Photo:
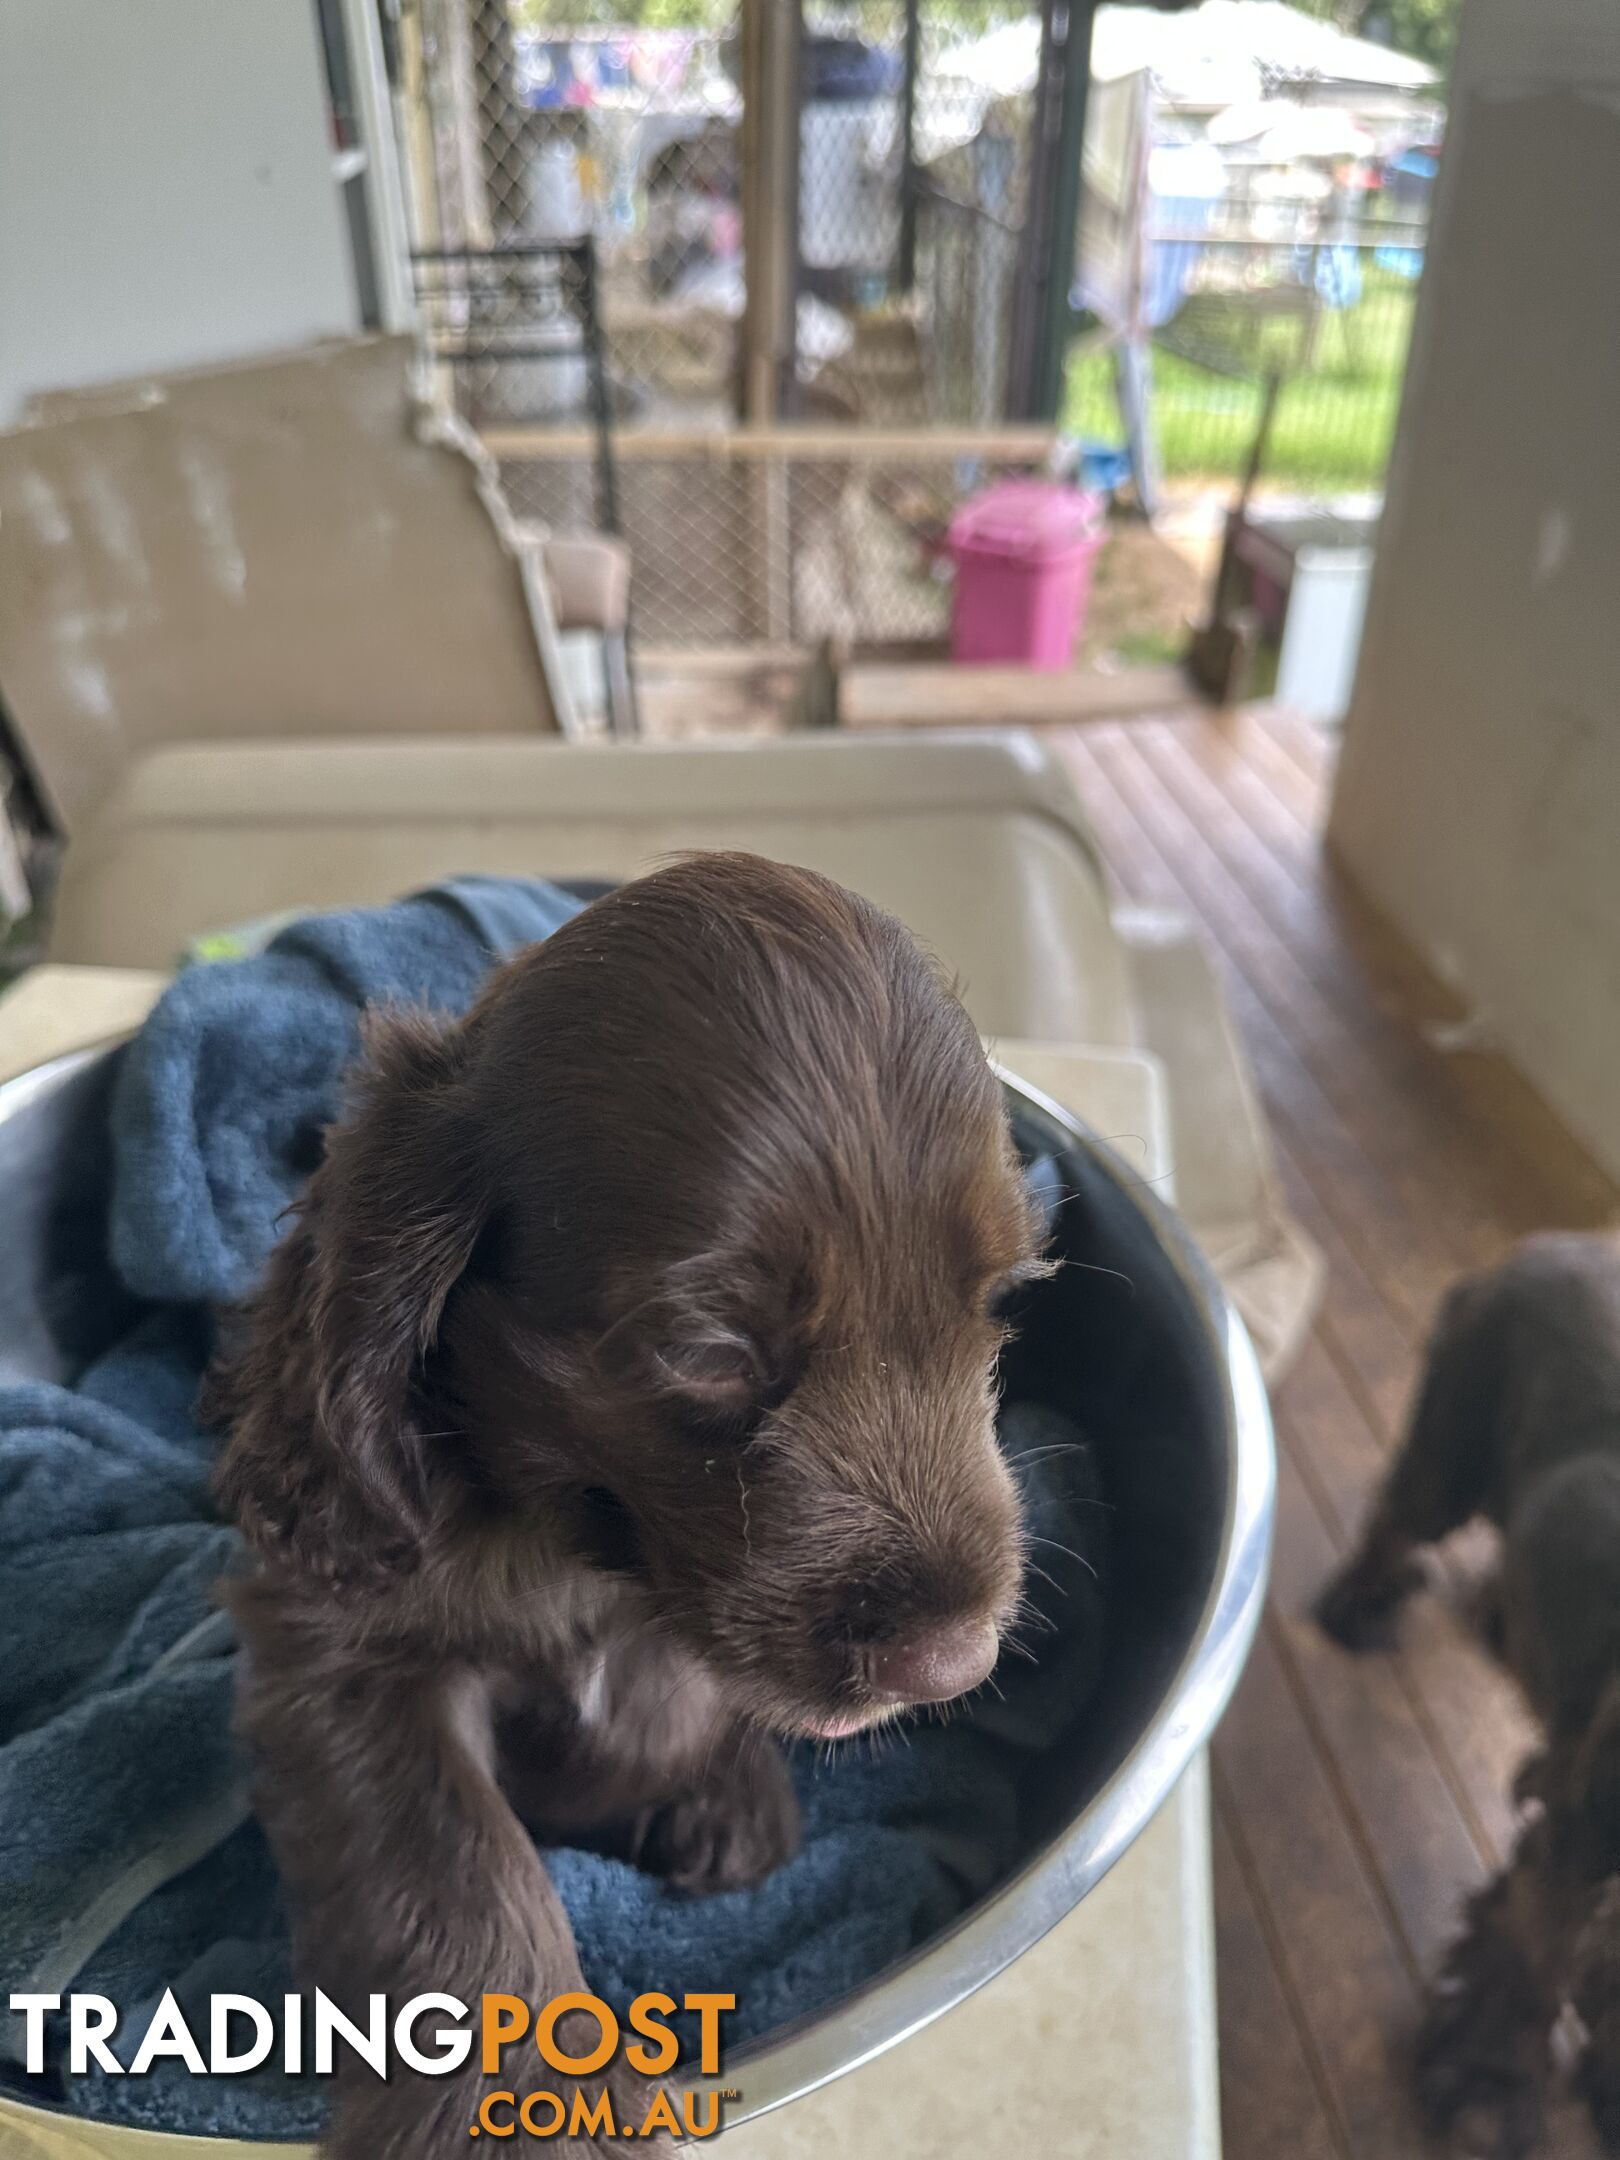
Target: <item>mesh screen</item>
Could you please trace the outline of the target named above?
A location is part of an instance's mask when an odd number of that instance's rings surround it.
[[[935,640],[948,628],[949,588],[939,572],[939,549],[953,504],[990,476],[1030,468],[1030,459],[926,456],[910,448],[891,456],[743,452],[734,438],[719,437],[707,455],[625,456],[618,469],[621,524],[636,562],[636,627],[642,644],[667,647],[768,644],[815,645],[828,638],[865,645]],[[583,451],[577,456],[523,457],[503,464],[503,482],[518,514],[556,524],[577,523],[591,498],[591,460]]]

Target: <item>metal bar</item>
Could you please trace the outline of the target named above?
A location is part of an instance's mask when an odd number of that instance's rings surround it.
[[[1055,428],[1039,425],[986,428],[864,429],[828,426],[766,426],[737,429],[619,430],[613,440],[618,463],[680,458],[705,458],[720,464],[777,458],[850,464],[982,458],[1016,464],[1037,464],[1048,458],[1056,440]],[[588,458],[595,452],[595,432],[584,428],[554,428],[532,423],[480,429],[480,441],[499,460]]]
[[[795,371],[800,149],[799,56],[802,28],[800,0],[746,0],[743,9],[743,153],[742,196],[746,273],[738,409],[749,421],[775,421],[791,397]]]
[[[1067,22],[1066,0],[1042,0],[1040,54],[1030,120],[1029,162],[1025,193],[1026,209],[1015,274],[1007,372],[1006,410],[1010,420],[1036,417],[1035,384],[1042,295],[1051,257],[1048,242],[1056,133],[1055,95],[1060,51],[1060,20]]]
[[[598,446],[598,517],[603,528],[610,533],[619,532],[618,491],[614,460],[610,403],[596,293],[596,271],[594,245],[587,239],[579,259],[581,317],[587,351],[588,378]]]
[[[554,360],[579,357],[577,344],[499,338],[483,339],[470,332],[467,337],[458,341],[438,337],[430,341],[429,350],[433,360],[454,366],[478,365],[500,361]],[[587,374],[591,365],[587,351]]]
[[[1028,417],[1056,419],[1062,407],[1067,346],[1072,326],[1070,296],[1075,277],[1081,165],[1090,80],[1092,34],[1098,0],[1069,0],[1064,20],[1059,62],[1058,127],[1044,279],[1040,293]]]
[[[1426,244],[1426,228],[1420,227],[1407,231],[1397,227],[1356,236],[1265,237],[1252,234],[1236,234],[1193,228],[1185,229],[1149,226],[1145,234],[1150,243],[1208,248],[1247,248],[1265,252],[1324,251],[1342,247],[1364,250],[1392,247],[1422,253]]]
[[[915,156],[916,88],[920,57],[920,0],[905,0],[902,95],[902,150],[897,257],[897,282],[900,290],[909,294],[915,289],[916,273],[918,171]]]
[[[410,260],[414,264],[451,264],[487,261],[502,261],[538,258],[582,264],[591,249],[591,242],[587,239],[551,242],[498,243],[487,246],[472,245],[411,250]]]
[[[606,633],[602,639],[604,671],[610,731],[614,739],[632,739],[640,733],[638,704],[629,657],[627,636],[623,631]]]
[[[422,0],[406,9],[393,0],[388,14],[399,73],[394,101],[406,205],[408,241],[425,242],[442,237],[444,226],[440,179],[433,138],[433,88],[423,48],[424,25]]]
[[[409,245],[403,176],[376,0],[340,0],[343,31],[349,54],[351,76],[368,163],[363,185],[383,330],[398,331],[414,328],[415,314],[407,260]]]
[[[1151,339],[1133,332],[1120,340],[1114,350],[1116,392],[1129,446],[1131,472],[1140,507],[1151,518],[1159,508],[1160,462],[1155,432],[1151,423],[1152,401],[1153,347]]]

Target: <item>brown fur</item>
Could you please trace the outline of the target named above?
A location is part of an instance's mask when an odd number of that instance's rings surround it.
[[[756,1882],[796,1847],[797,1809],[774,1738],[891,1716],[880,1660],[929,1631],[1004,1626],[1018,1595],[1022,1559],[1017,1500],[992,1430],[997,1291],[1040,1263],[994,1077],[961,1007],[900,925],[825,879],[743,855],[689,858],[610,895],[499,973],[459,1026],[399,1015],[375,1022],[353,1098],[213,1391],[230,1431],[217,1489],[258,1558],[231,1596],[249,1656],[241,1723],[261,1763],[259,1807],[290,1889],[302,1970],[335,1995],[510,1992],[536,2000],[583,1984],[566,1920],[530,1836],[612,1835],[691,1893]],[[462,2151],[483,2081],[475,2054],[464,2076],[341,2079],[327,2152],[344,2160],[421,2160]]]
[[[1421,1579],[1415,1551],[1479,1514],[1503,1531],[1502,1563],[1491,1601],[1492,1635],[1543,1726],[1545,1746],[1518,1781],[1531,1815],[1509,1869],[1471,1901],[1465,1930],[1439,1975],[1418,2044],[1418,2089],[1429,2122],[1461,2151],[1514,2160],[1538,2141],[1550,2071],[1549,2034],[1563,2003],[1573,2004],[1589,2033],[1578,2075],[1607,2151],[1620,2153],[1620,1245],[1606,1236],[1552,1235],[1525,1240],[1501,1266],[1461,1282],[1448,1297],[1431,1344],[1411,1426],[1353,1557],[1325,1591],[1316,1609],[1324,1627],[1350,1649],[1387,1641],[1401,1603]]]

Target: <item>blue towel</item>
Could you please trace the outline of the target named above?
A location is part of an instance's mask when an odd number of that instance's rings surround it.
[[[190,1407],[211,1340],[210,1307],[250,1288],[317,1153],[369,1002],[409,1002],[462,1011],[494,960],[557,927],[580,903],[542,883],[468,879],[385,908],[313,917],[280,931],[254,956],[186,970],[125,1054],[114,1096],[107,1240],[138,1317],[69,1389],[33,1383],[0,1388],[0,1596],[8,1654],[0,1663],[0,1976],[6,1992],[101,1992],[119,2004],[125,2061],[168,1986],[204,2035],[209,1994],[236,1991],[272,2004],[291,1987],[285,1907],[229,1729],[235,1658],[229,1624],[209,1596],[237,1545],[207,1495],[214,1439],[195,1426]],[[1023,1478],[1047,1577],[1035,1579],[1042,1657],[1000,1675],[1003,1697],[949,1729],[925,1726],[875,1755],[860,1741],[795,1758],[807,1833],[802,1854],[756,1891],[685,1901],[626,1864],[578,1850],[547,1855],[593,1987],[618,2004],[647,1989],[734,1991],[738,2041],[827,2004],[945,1926],[1014,1856],[1023,1781],[1091,1692],[1101,1643],[1100,1511],[1086,1508],[1093,1468],[1081,1437],[1053,1412],[1028,1404],[1003,1413],[1002,1444]],[[267,2068],[244,2078],[194,2078],[170,2061],[141,2078],[65,2075],[63,2020],[51,2021],[48,2075],[21,2072],[21,2019],[0,2020],[0,2080],[25,2096],[105,2119],[183,2132],[289,2140],[319,2131],[325,2084]]]
[[[465,878],[383,909],[361,909],[311,917],[278,933],[258,957],[188,970],[160,1002],[127,1057],[113,1112],[112,1260],[131,1291],[153,1300],[237,1303],[252,1289],[285,1210],[318,1159],[321,1129],[335,1114],[341,1075],[358,1050],[360,1011],[375,1004],[427,1005],[451,1014],[467,1009],[493,959],[547,936],[582,905],[559,888],[536,881]]]

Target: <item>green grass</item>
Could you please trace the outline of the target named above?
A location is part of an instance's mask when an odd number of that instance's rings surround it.
[[[1262,407],[1262,375],[1273,366],[1285,373],[1261,477],[1271,482],[1352,491],[1381,485],[1395,423],[1415,295],[1412,286],[1370,266],[1364,296],[1355,309],[1322,315],[1314,353],[1306,355],[1300,323],[1289,320],[1254,321],[1237,304],[1215,299],[1189,301],[1169,334],[1178,349],[1154,348],[1154,414],[1163,469],[1167,479],[1236,478],[1248,454]],[[1110,355],[1096,352],[1076,357],[1069,370],[1064,418],[1067,430],[1093,440],[1118,444],[1123,438]]]
[[[1131,666],[1150,666],[1174,663],[1182,658],[1186,643],[1186,633],[1179,624],[1174,630],[1147,628],[1125,632],[1112,641],[1110,651],[1121,663]]]

